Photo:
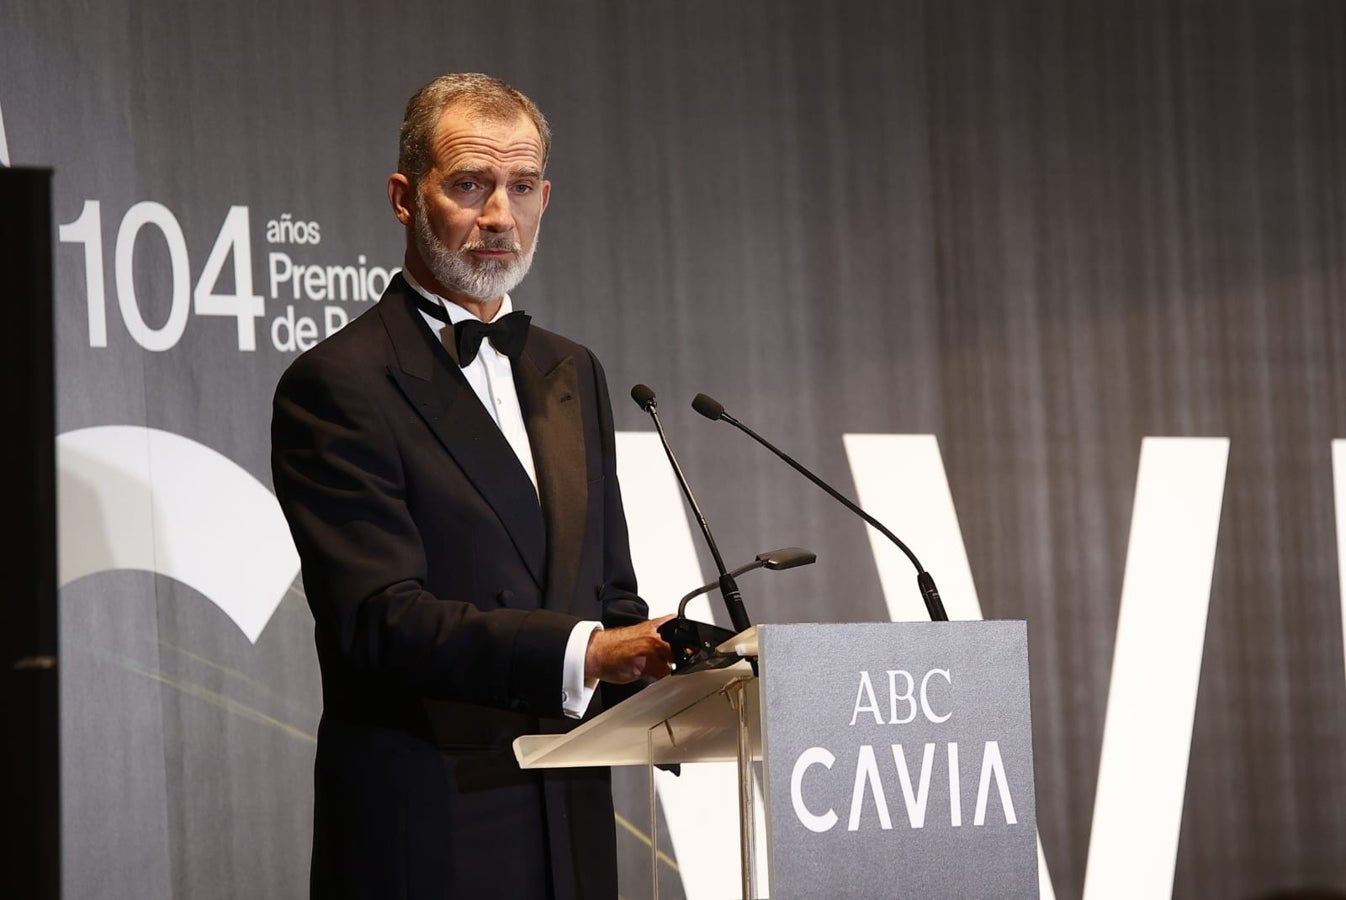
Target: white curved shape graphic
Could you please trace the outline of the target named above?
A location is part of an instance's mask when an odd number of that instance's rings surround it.
[[[149,571],[173,578],[200,592],[232,619],[251,643],[255,643],[299,571],[299,561],[289,530],[273,494],[248,472],[218,452],[180,435],[141,426],[107,426],[70,431],[57,437],[59,582],[62,587],[80,578],[103,571],[129,569]]]

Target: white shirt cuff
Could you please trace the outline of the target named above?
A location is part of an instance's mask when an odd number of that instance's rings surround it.
[[[586,679],[584,675],[588,643],[593,633],[603,629],[603,624],[595,621],[581,621],[572,630],[567,643],[563,665],[562,682],[562,710],[568,718],[581,718],[586,711],[598,683],[598,679]]]

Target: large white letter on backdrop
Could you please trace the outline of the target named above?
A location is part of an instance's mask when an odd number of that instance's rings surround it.
[[[1227,438],[1147,438],[1143,441],[1105,729],[1084,896],[1088,900],[1116,897],[1155,898],[1170,896],[1193,721],[1229,444]],[[939,581],[944,602],[952,619],[980,619],[981,612],[937,443],[933,435],[845,435],[845,442],[862,506],[897,534],[922,534],[922,546],[913,549]],[[925,619],[909,561],[881,535],[869,529],[881,582],[894,620]],[[1055,897],[1039,839],[1040,891],[1044,898]],[[1160,711],[1151,700],[1161,694],[1169,699]]]
[[[1227,438],[1146,438],[1142,445],[1106,715],[1084,893],[1086,900],[1171,897],[1227,462],[1229,443]]]
[[[1337,439],[1332,442],[1332,458],[1334,478],[1334,490],[1338,551],[1339,579],[1339,591],[1342,608],[1343,638],[1343,646],[1346,647],[1346,440]]]

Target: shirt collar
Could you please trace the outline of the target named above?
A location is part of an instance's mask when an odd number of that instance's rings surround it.
[[[455,324],[463,320],[475,318],[473,314],[463,307],[457,304],[429,291],[417,282],[413,276],[404,268],[401,273],[409,286],[427,300],[444,308],[448,315],[451,323]],[[512,311],[512,302],[509,295],[505,294],[497,314],[489,321],[494,322]],[[433,330],[438,331],[442,323],[423,312],[421,314]]]

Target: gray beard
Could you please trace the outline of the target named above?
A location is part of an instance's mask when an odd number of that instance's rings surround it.
[[[502,297],[520,284],[530,269],[537,244],[536,237],[527,251],[523,252],[520,244],[513,241],[488,239],[470,243],[456,251],[445,246],[432,231],[418,199],[414,227],[416,246],[421,258],[441,287],[450,292],[481,302],[488,302]],[[472,259],[469,254],[480,249],[506,249],[515,251],[514,257],[506,261],[487,260],[481,261]]]

